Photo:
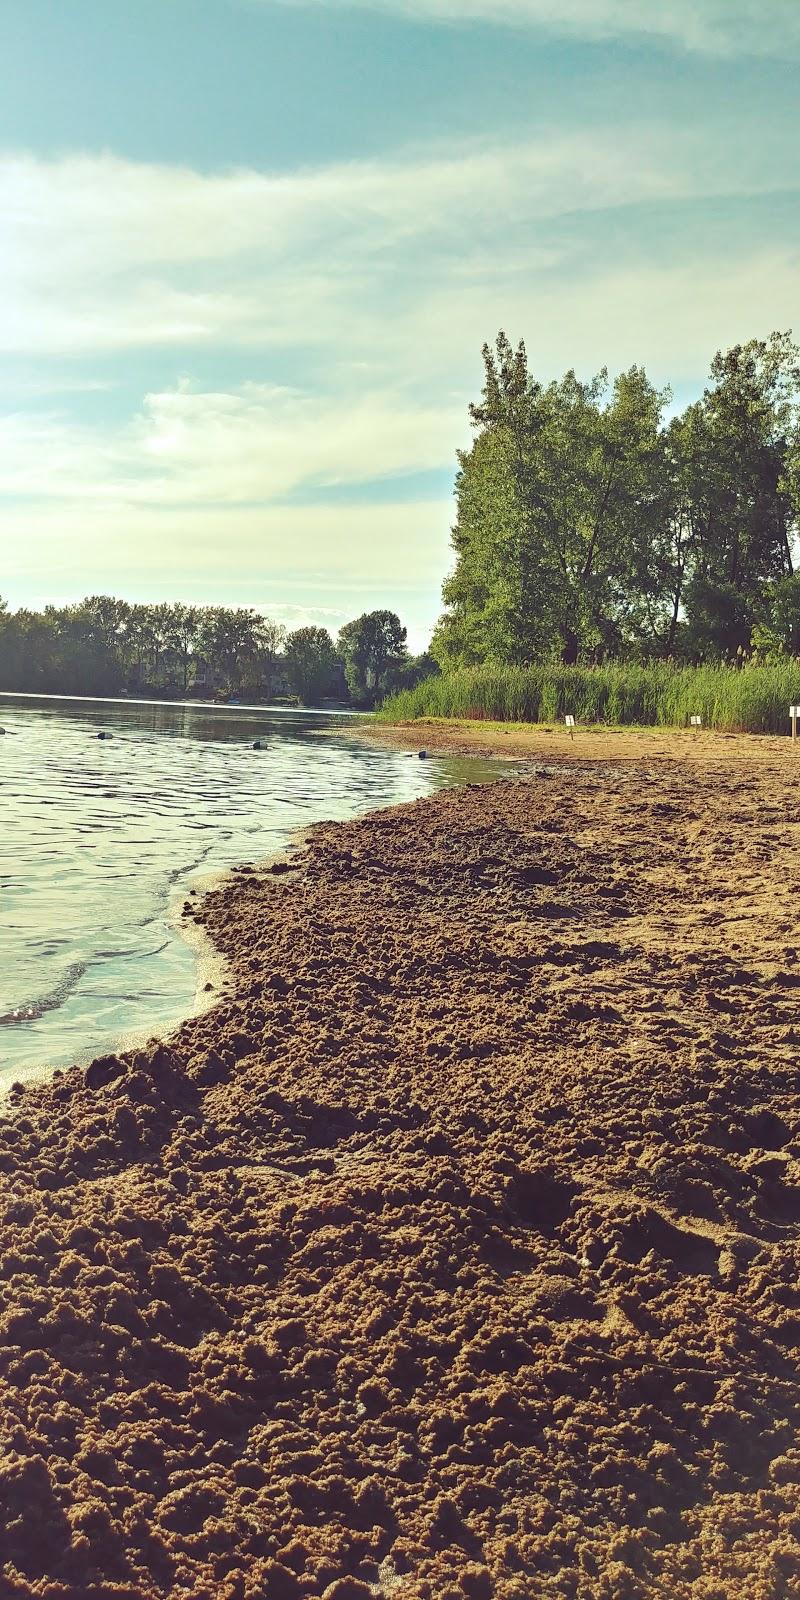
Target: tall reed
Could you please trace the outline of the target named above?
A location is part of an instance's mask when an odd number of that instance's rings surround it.
[[[666,663],[563,667],[559,665],[474,667],[427,679],[411,690],[403,691],[386,700],[377,715],[386,722],[432,717],[539,723],[555,722],[572,713],[579,723],[679,727],[688,725],[691,715],[701,715],[704,726],[727,731],[787,732],[789,704],[800,703],[800,662],[788,660],[764,665],[687,667]]]

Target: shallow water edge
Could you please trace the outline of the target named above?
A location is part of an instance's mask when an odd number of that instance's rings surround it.
[[[10,735],[0,740],[0,897],[0,1082],[36,1075],[169,1030],[214,996],[204,985],[217,979],[197,972],[197,958],[216,970],[213,954],[181,937],[188,919],[180,913],[184,901],[241,862],[267,862],[313,822],[341,820],[487,774],[487,761],[450,759],[420,762],[403,752],[376,750],[351,718],[270,708],[218,707],[186,703],[63,700],[0,696],[0,721]]]

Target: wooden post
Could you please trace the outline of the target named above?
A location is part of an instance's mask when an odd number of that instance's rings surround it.
[[[571,740],[574,740],[574,736],[573,731],[575,723],[575,719],[573,715],[566,715],[565,720],[565,724],[569,731]]]
[[[797,737],[797,722],[800,715],[800,706],[796,705],[789,706],[789,712],[791,720],[792,734],[792,741],[796,743]]]

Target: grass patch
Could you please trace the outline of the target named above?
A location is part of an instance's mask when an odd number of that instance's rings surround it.
[[[666,663],[588,667],[474,667],[427,679],[412,689],[390,696],[377,713],[378,721],[393,722],[429,717],[526,724],[552,724],[571,714],[581,723],[603,726],[686,727],[692,715],[701,715],[704,727],[735,732],[789,732],[788,705],[800,702],[800,665],[789,658],[784,662],[766,665],[682,667]]]

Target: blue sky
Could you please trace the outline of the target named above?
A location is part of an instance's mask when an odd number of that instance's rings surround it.
[[[89,591],[258,605],[291,625],[313,619],[334,627],[364,608],[387,604],[401,611],[415,646],[427,641],[447,565],[454,450],[468,441],[467,404],[480,385],[480,344],[501,326],[524,339],[539,376],[641,363],[682,402],[699,391],[716,347],[800,323],[797,75],[800,7],[790,0],[327,0],[73,0],[4,0],[4,91],[0,101],[0,471],[3,491],[0,590],[13,605],[69,600]]]

